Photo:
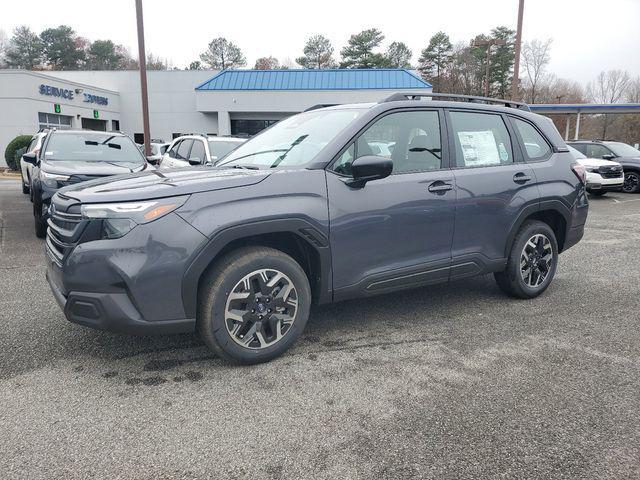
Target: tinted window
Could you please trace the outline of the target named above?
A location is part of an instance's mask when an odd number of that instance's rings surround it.
[[[144,159],[135,144],[127,136],[116,136],[84,132],[80,133],[62,133],[52,134],[47,144],[44,154],[47,161],[66,160],[91,161],[125,162],[142,163]]]
[[[172,158],[177,158],[177,151],[182,141],[179,141],[175,143],[168,152],[169,157]]]
[[[493,114],[462,112],[452,112],[450,114],[456,150],[456,160],[457,166],[466,167],[472,167],[493,166],[513,163],[513,157],[510,139],[507,129],[501,116]]]
[[[195,140],[191,149],[190,158],[197,158],[200,162],[204,164],[206,155],[205,152],[204,142],[199,140]]]
[[[182,160],[188,160],[189,156],[189,152],[193,143],[193,140],[189,139],[188,139],[181,141],[180,145],[177,150],[176,154],[176,158]]]
[[[599,144],[586,144],[586,150],[585,155],[590,158],[600,158],[605,155],[610,155],[613,153],[609,149]]]
[[[393,160],[393,174],[412,172],[436,170],[441,168],[441,149],[439,119],[437,111],[415,111],[390,114],[377,121],[371,126],[355,141],[355,158],[370,155],[382,156]],[[354,153],[350,147],[335,164],[334,169],[337,173],[350,174]]]
[[[586,145],[584,144],[572,144],[570,145],[584,155],[586,151]]]
[[[543,160],[549,158],[552,152],[550,146],[538,131],[529,123],[521,120],[513,118],[513,120],[524,144],[526,156],[530,160]]]
[[[586,156],[575,148],[569,145],[567,145],[569,151],[573,157],[574,159],[579,160],[584,159],[587,157]]]

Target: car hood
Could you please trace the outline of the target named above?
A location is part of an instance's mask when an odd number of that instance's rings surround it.
[[[637,164],[640,163],[640,157],[619,157],[618,159],[620,163],[627,163],[625,162]]]
[[[578,159],[577,162],[587,167],[615,166],[620,165],[618,162],[601,159],[593,158],[585,158],[583,159]]]
[[[137,172],[150,167],[146,163],[136,162],[109,163],[101,161],[73,161],[57,160],[55,161],[43,162],[41,166],[42,170],[48,173],[60,174],[63,175],[104,176],[117,175],[125,173]]]
[[[199,167],[159,171],[147,171],[85,182],[60,189],[59,193],[67,197],[75,199],[83,203],[96,202],[111,202],[134,201],[183,195],[253,185],[260,182],[269,176],[271,172],[263,170],[245,170],[225,168]]]

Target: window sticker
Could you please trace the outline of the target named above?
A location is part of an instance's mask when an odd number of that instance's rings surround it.
[[[52,151],[46,151],[45,154],[46,156],[50,156],[54,154],[54,152]]]
[[[457,132],[463,154],[465,166],[479,166],[498,165],[501,163],[500,156],[494,135],[492,131]]]

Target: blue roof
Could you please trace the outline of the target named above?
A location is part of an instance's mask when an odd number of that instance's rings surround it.
[[[431,84],[423,80],[411,71],[404,69],[328,69],[324,70],[312,69],[289,69],[287,70],[223,70],[207,81],[195,88],[200,91],[219,90],[346,90],[369,89],[413,89],[432,88]]]

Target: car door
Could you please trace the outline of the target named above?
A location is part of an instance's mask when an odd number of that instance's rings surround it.
[[[177,150],[179,146],[182,142],[182,140],[175,140],[172,144],[167,150],[164,154],[160,163],[160,168],[165,169],[174,168],[174,160],[177,154]]]
[[[442,140],[443,132],[441,128],[442,112],[436,109],[413,110],[407,111],[393,111],[377,119],[346,147],[327,172],[331,247],[332,255],[334,298],[338,299],[441,281],[448,278],[455,209],[455,188],[453,176],[448,167],[447,145]],[[393,146],[390,156],[394,163],[392,174],[386,178],[369,182],[360,189],[347,186],[346,180],[351,178],[350,167],[354,159],[372,153],[371,144],[377,145],[380,141]]]
[[[506,117],[498,113],[458,110],[449,110],[447,114],[452,161],[457,195],[456,202],[455,231],[453,239],[451,279],[476,274],[502,265],[509,234],[519,215],[528,205],[538,205],[539,193],[533,169],[525,163],[516,138]]]

